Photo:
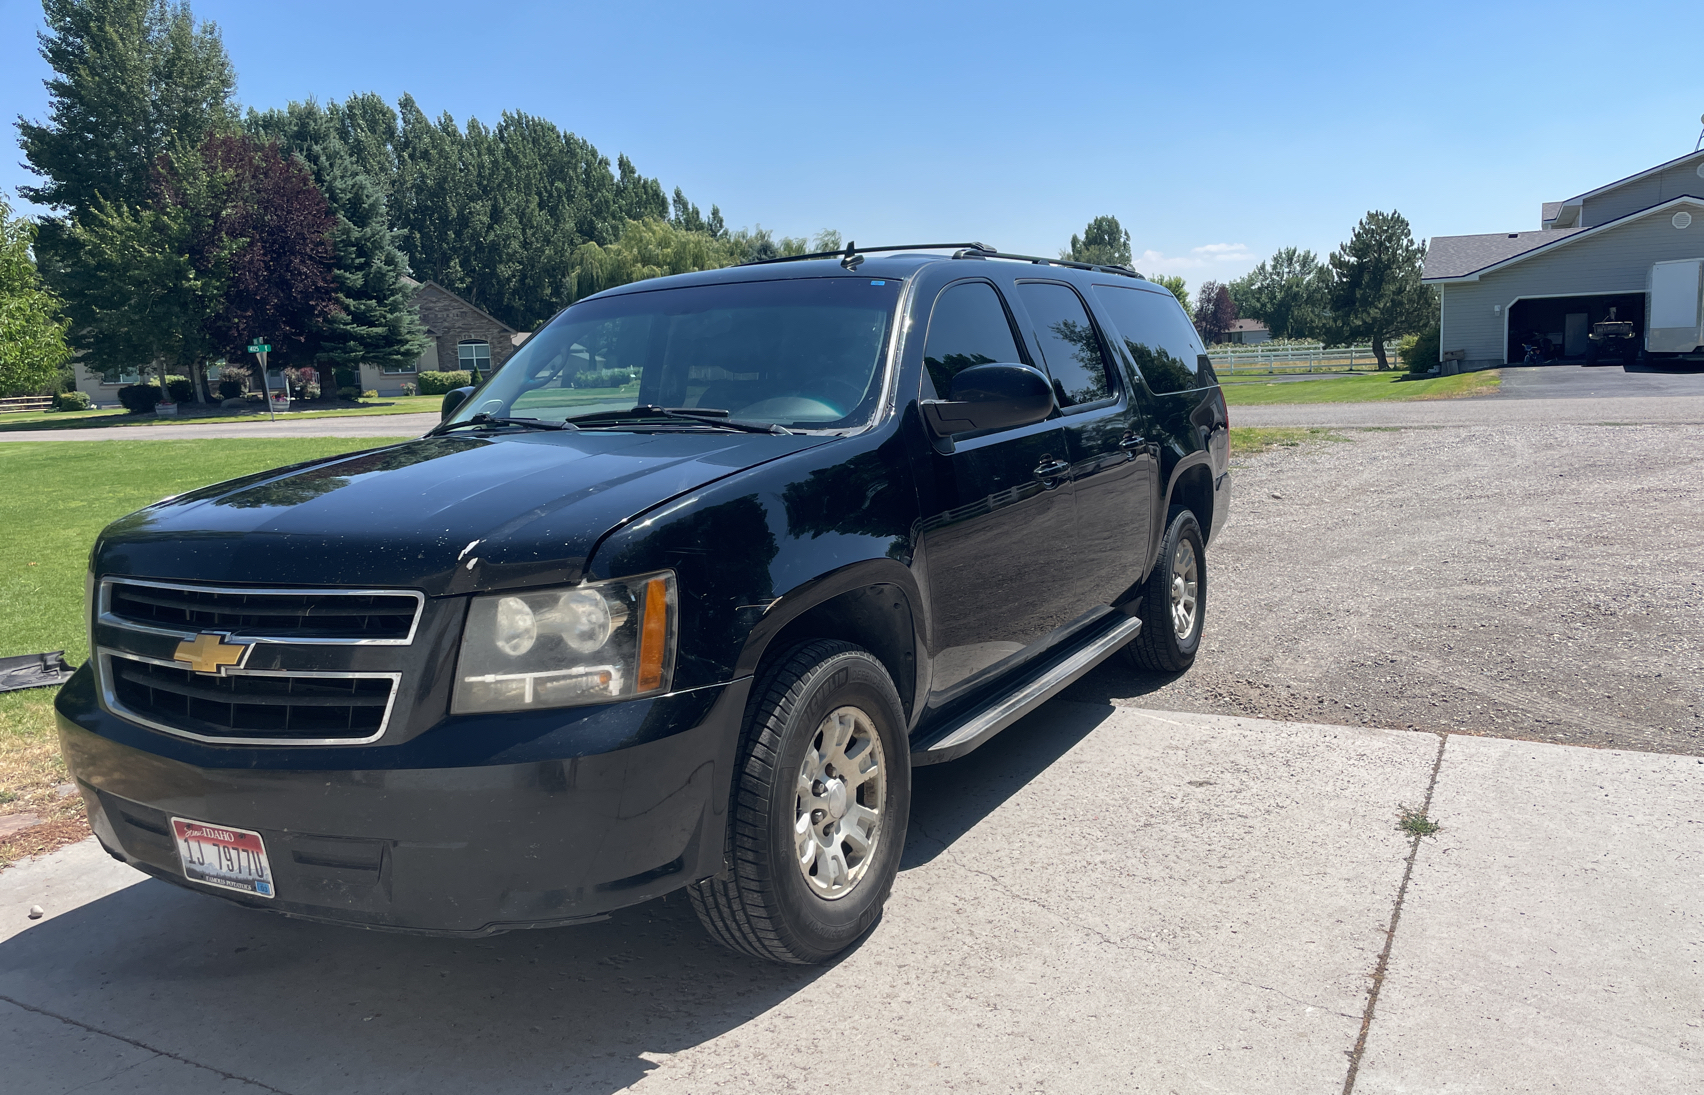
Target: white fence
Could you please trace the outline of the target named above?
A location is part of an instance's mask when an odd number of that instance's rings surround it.
[[[1215,371],[1221,374],[1335,372],[1377,370],[1377,360],[1371,345],[1326,348],[1320,344],[1263,344],[1215,348],[1209,355]],[[1385,343],[1386,359],[1394,369],[1401,367],[1396,355],[1397,343],[1393,341]]]

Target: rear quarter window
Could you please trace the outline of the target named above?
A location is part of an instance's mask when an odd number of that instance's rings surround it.
[[[1199,363],[1206,352],[1196,332],[1173,295],[1122,286],[1095,285],[1092,292],[1113,326],[1114,341],[1152,392],[1163,393],[1186,391],[1217,383],[1209,368],[1203,370]]]

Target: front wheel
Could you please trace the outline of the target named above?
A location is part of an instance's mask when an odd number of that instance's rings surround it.
[[[909,812],[909,757],[903,712],[893,683],[880,662],[866,651],[843,641],[815,640],[789,651],[761,678],[750,708],[736,771],[730,837],[732,868],[724,877],[704,880],[688,888],[693,908],[711,936],[734,951],[783,963],[812,964],[827,961],[856,942],[878,920],[897,873]]]
[[[1190,510],[1173,507],[1159,557],[1137,601],[1137,615],[1143,625],[1135,639],[1125,647],[1127,657],[1137,669],[1156,672],[1180,672],[1189,669],[1196,657],[1204,627],[1207,589],[1204,542],[1198,520]]]

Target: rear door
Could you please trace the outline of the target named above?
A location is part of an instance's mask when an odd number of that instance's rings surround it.
[[[1111,326],[1110,337],[1146,409],[1145,433],[1158,459],[1158,486],[1154,498],[1154,539],[1163,531],[1165,489],[1179,461],[1207,447],[1210,436],[1216,436],[1220,444],[1228,444],[1226,437],[1211,430],[1213,418],[1207,396],[1216,382],[1198,334],[1171,293],[1123,285],[1095,284],[1091,290]]]
[[[1046,645],[1040,641],[1079,612],[1070,602],[1066,583],[1073,532],[1072,493],[1064,432],[1057,418],[1013,429],[959,435],[928,450],[918,479],[922,506],[920,537],[930,604],[931,708],[936,710],[1022,664]],[[939,291],[928,314],[921,393],[923,399],[947,398],[953,374],[972,365],[1005,362],[1031,363],[1021,351],[1005,300],[990,281],[978,278],[955,281]]]
[[[1024,280],[1016,285],[1030,337],[1052,380],[1060,407],[1073,483],[1077,534],[1069,568],[1073,600],[1084,607],[1115,603],[1144,577],[1158,485],[1158,466],[1147,439],[1141,414],[1113,363],[1106,341],[1076,289],[1060,281]]]

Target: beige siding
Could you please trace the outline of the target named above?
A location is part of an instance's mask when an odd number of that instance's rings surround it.
[[[1681,196],[1704,197],[1704,178],[1699,175],[1700,168],[1704,166],[1704,152],[1695,157],[1639,180],[1583,201],[1580,224],[1587,227],[1599,225]]]
[[[1651,264],[1660,260],[1704,257],[1704,203],[1688,206],[1694,218],[1690,227],[1680,231],[1670,223],[1675,210],[1669,209],[1576,241],[1557,245],[1554,249],[1481,276],[1478,281],[1442,283],[1442,351],[1464,350],[1469,367],[1505,363],[1506,319],[1509,305],[1520,298],[1634,292],[1645,293]]]

